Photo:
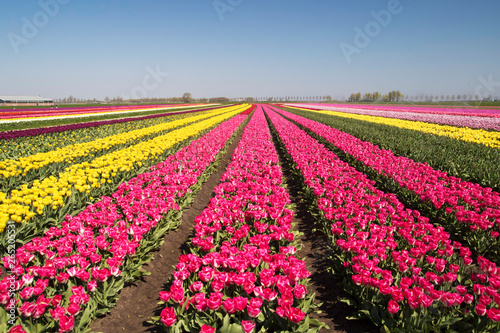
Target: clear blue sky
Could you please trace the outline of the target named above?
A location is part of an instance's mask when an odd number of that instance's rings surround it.
[[[347,97],[351,92],[389,91],[397,88],[405,94],[475,94],[477,90],[500,97],[500,2],[496,0],[438,0],[401,0],[384,24],[377,23],[371,12],[388,11],[391,1],[367,0],[319,0],[315,1],[297,0],[218,0],[232,8],[219,15],[212,0],[40,0],[3,0],[0,5],[2,16],[0,23],[0,95],[16,95],[31,94],[54,98],[73,96],[80,98],[101,98],[146,93],[148,97],[170,97],[189,92],[195,97],[242,97],[331,95],[335,98]],[[356,40],[356,27],[365,33],[371,27],[368,46]],[[56,13],[47,12],[40,3],[60,3]],[[351,54],[349,63],[340,46],[350,45],[358,51]],[[148,76],[148,69],[164,72],[155,80]],[[481,77],[494,83],[481,86]],[[29,25],[36,26],[36,33],[29,29]]]

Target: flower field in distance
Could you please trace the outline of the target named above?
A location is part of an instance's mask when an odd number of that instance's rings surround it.
[[[50,118],[65,117],[75,117],[80,116],[80,117],[92,115],[103,114],[128,113],[137,112],[148,110],[161,110],[176,109],[188,107],[195,107],[199,105],[195,104],[186,104],[182,105],[176,104],[171,105],[148,105],[147,107],[138,105],[107,107],[86,107],[51,109],[47,110],[33,109],[22,109],[18,110],[14,109],[6,110],[0,110],[0,123],[8,124],[9,122],[24,121],[33,121]]]
[[[497,175],[500,145],[497,110],[468,110],[311,104],[236,104],[209,109],[199,106],[199,111],[86,125],[26,136],[14,134],[0,143],[0,147],[10,147],[0,154],[0,254],[3,268],[0,277],[0,332],[87,332],[91,323],[115,308],[120,291],[149,273],[142,268],[162,245],[165,234],[174,234],[181,224],[182,214],[227,153],[229,164],[221,173],[208,204],[194,220],[190,239],[183,245],[183,254],[165,265],[176,266],[172,275],[163,277],[165,287],[156,293],[161,312],[143,320],[166,332],[327,332],[333,329],[322,321],[307,262],[296,254],[302,248],[302,235],[298,227],[320,230],[328,245],[327,269],[349,297],[341,299],[352,308],[352,319],[367,318],[383,332],[498,332],[500,328],[500,185]],[[291,200],[290,188],[296,189],[311,219],[301,220],[301,213]],[[462,160],[471,160],[464,171],[459,167]]]

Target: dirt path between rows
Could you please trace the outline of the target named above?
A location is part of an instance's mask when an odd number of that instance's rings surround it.
[[[193,234],[194,219],[199,215],[208,204],[214,189],[218,184],[230,161],[232,154],[240,139],[244,129],[242,128],[234,139],[226,153],[221,159],[220,165],[204,184],[196,196],[192,205],[185,210],[182,216],[182,223],[178,229],[165,235],[165,242],[155,254],[155,258],[142,268],[151,272],[151,275],[145,277],[141,280],[124,288],[121,292],[116,306],[111,312],[102,318],[95,320],[90,327],[91,332],[115,333],[120,332],[163,332],[147,322],[153,316],[158,316],[162,309],[157,305],[159,292],[165,290],[166,284],[172,275],[179,256],[187,249],[187,242]],[[311,282],[308,289],[315,293],[317,302],[322,302],[322,314],[310,316],[327,324],[331,328],[322,330],[321,333],[328,332],[341,333],[376,332],[380,331],[369,321],[350,321],[345,318],[353,314],[353,310],[345,304],[338,301],[338,298],[347,296],[339,284],[326,269],[330,264],[327,259],[327,238],[320,232],[312,232],[314,225],[314,221],[298,193],[298,186],[292,182],[288,181],[288,189],[292,201],[296,206],[296,213],[294,219],[303,235],[300,239],[303,245],[302,249],[296,253],[297,258],[304,259],[307,267],[311,273]],[[286,180],[291,180],[289,169],[283,168],[284,175]]]
[[[160,291],[165,290],[166,284],[171,277],[179,257],[187,248],[187,241],[193,234],[194,220],[203,210],[208,205],[215,187],[219,184],[221,178],[243,133],[244,128],[240,128],[224,156],[221,158],[219,166],[203,185],[195,197],[192,205],[185,209],[182,216],[182,223],[178,229],[165,235],[164,243],[155,254],[154,259],[142,268],[152,273],[141,280],[124,288],[120,293],[118,303],[105,317],[95,320],[90,327],[91,332],[115,333],[120,332],[163,332],[147,322],[152,316],[159,316],[161,309],[157,304],[159,300],[158,295]]]

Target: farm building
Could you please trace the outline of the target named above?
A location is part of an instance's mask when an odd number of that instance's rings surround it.
[[[0,106],[50,106],[54,105],[53,99],[43,98],[39,96],[0,96]]]

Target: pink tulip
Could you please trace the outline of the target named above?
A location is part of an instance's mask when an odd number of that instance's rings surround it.
[[[245,307],[246,308],[248,301],[248,299],[244,297],[239,296],[234,298],[235,311],[244,311]]]
[[[203,325],[201,328],[200,333],[215,333],[216,329],[208,325]]]
[[[236,312],[235,303],[233,299],[229,298],[222,302],[222,306],[224,310],[225,311],[229,314]]]
[[[170,292],[165,291],[161,291],[159,294],[159,298],[164,302],[168,302],[170,300],[172,293]]]
[[[74,303],[70,303],[67,308],[67,312],[71,315],[73,316],[77,315],[80,311],[80,306],[78,304]]]
[[[347,105],[339,105],[331,106],[323,104],[319,105],[315,104],[308,105],[313,109],[317,109],[333,111],[332,114],[336,111],[358,114],[400,119],[426,122],[456,126],[460,126],[472,128],[478,128],[500,130],[498,120],[494,118],[499,116],[498,111],[494,110],[460,109],[462,110],[444,108],[404,107],[381,107],[361,105],[357,106]],[[302,108],[304,104],[288,104]]]
[[[339,249],[345,253],[350,262],[345,262],[344,266],[350,273],[354,285],[373,287],[384,295],[391,294],[393,303],[415,309],[432,305],[448,307],[474,303],[474,298],[467,288],[457,288],[456,293],[453,285],[459,276],[475,282],[474,292],[483,295],[482,301],[487,303],[496,293],[487,294],[488,282],[496,284],[500,271],[494,263],[480,257],[475,265],[470,258],[472,251],[457,242],[452,242],[449,235],[443,228],[434,226],[418,212],[405,208],[394,195],[384,193],[373,187],[373,182],[340,160],[330,151],[302,131],[267,108],[267,112],[285,147],[305,179],[305,183],[318,198],[318,208],[331,222],[332,237]],[[286,112],[278,111],[325,137],[332,138],[333,143],[349,149],[372,167],[381,172],[374,163],[383,162],[390,152],[380,157],[366,158],[360,154],[370,154],[361,149],[378,149],[350,137],[330,128]],[[453,196],[448,196],[451,205],[455,205],[453,212],[459,214],[466,211]],[[481,269],[481,273],[472,273],[464,268],[464,263]],[[392,162],[399,167],[393,171],[406,170],[402,163]],[[389,271],[395,268],[400,272],[397,277]],[[284,314],[287,310],[282,306],[278,312]],[[475,311],[484,316],[481,306]],[[414,174],[418,177],[426,173],[420,171]],[[396,241],[395,234],[406,242]],[[480,229],[487,225],[477,222]],[[428,265],[419,267],[421,262]]]
[[[74,316],[62,316],[59,322],[60,328],[63,332],[67,332],[73,330],[75,322],[75,320]]]
[[[475,308],[476,315],[483,316],[487,313],[487,309],[485,305],[483,304],[477,304]]]
[[[97,282],[94,280],[92,280],[87,283],[87,289],[90,291],[88,292],[93,292],[97,290]]]
[[[500,310],[496,308],[490,308],[489,310],[488,308],[487,314],[490,319],[496,322],[500,321]]]
[[[177,317],[173,308],[169,307],[164,309],[163,309],[160,316],[161,316],[161,321],[165,326],[170,327],[177,321]]]
[[[171,209],[181,209],[176,201],[188,193],[208,165],[214,161],[216,157],[234,131],[246,116],[237,116],[216,128],[155,167],[151,171],[120,185],[115,193],[110,197],[104,197],[75,216],[66,216],[60,227],[53,227],[36,243],[29,242],[17,249],[16,259],[11,270],[16,277],[15,290],[21,290],[24,285],[35,284],[31,289],[22,290],[22,297],[27,298],[40,295],[35,305],[29,302],[22,303],[19,309],[22,314],[36,318],[41,318],[46,306],[51,306],[50,313],[58,320],[62,321],[61,330],[69,330],[74,324],[74,316],[67,317],[59,305],[62,301],[62,295],[56,295],[50,301],[42,297],[52,280],[62,284],[68,282],[70,278],[86,282],[85,287],[72,288],[73,294],[69,296],[69,312],[77,313],[77,306],[82,309],[89,302],[90,297],[87,292],[95,292],[100,285],[98,282],[106,282],[111,276],[118,277],[122,274],[120,268],[126,256],[134,255],[143,235],[156,226],[159,219]],[[50,265],[34,265],[35,254],[51,260]],[[195,262],[189,268],[191,272],[199,270],[200,264]],[[5,290],[0,292],[0,302],[4,303],[9,301],[8,297],[2,299]],[[0,291],[4,284],[9,288],[10,281],[0,280]],[[180,297],[179,302],[184,302],[185,298],[182,293],[176,293],[175,298]],[[133,219],[135,223],[129,227],[126,221]],[[109,268],[99,265],[104,259]],[[96,254],[99,249],[107,255]],[[162,178],[163,182],[158,182],[154,180]],[[3,260],[10,267],[9,260]]]
[[[66,310],[64,307],[60,306],[56,306],[55,309],[50,309],[50,311],[49,311],[52,317],[55,321],[60,321],[63,316],[65,315],[66,311]]]
[[[60,303],[62,299],[62,295],[60,294],[55,295],[52,299],[50,303],[51,305],[52,306],[56,306],[60,304],[58,303]]]
[[[19,309],[20,314],[25,317],[30,317],[34,314],[36,309],[36,305],[30,302],[24,302]]]
[[[256,324],[252,321],[242,320],[242,328],[244,333],[252,333],[254,331]]]
[[[455,215],[459,222],[471,224],[471,231],[484,230],[495,226],[494,222],[500,212],[500,195],[490,189],[482,187],[478,184],[473,184],[454,177],[450,177],[446,173],[433,169],[425,164],[419,163],[404,157],[394,155],[391,151],[383,150],[369,142],[364,142],[348,134],[311,120],[280,110],[278,112],[301,124],[357,159],[361,161],[367,166],[393,179],[403,186],[416,193],[424,201],[430,201],[438,210],[444,205],[453,206],[445,208],[446,213]],[[459,198],[473,208],[465,212],[464,207],[458,205]],[[499,230],[491,230],[490,235],[492,241],[498,239]]]
[[[212,310],[216,310],[220,308],[222,304],[222,295],[219,293],[212,293],[210,296],[210,297],[207,304],[209,309]]]
[[[24,288],[19,294],[21,298],[21,299],[26,300],[32,297],[34,293],[34,288],[32,287],[26,287],[28,288]]]
[[[305,313],[298,308],[294,308],[292,307],[288,316],[288,317],[293,323],[297,323],[301,322],[304,318],[305,317]]]
[[[26,332],[21,325],[17,325],[13,327],[7,332],[10,333],[26,333]]]
[[[398,303],[393,300],[390,300],[388,305],[388,309],[389,313],[394,314],[398,312],[400,308]]]

